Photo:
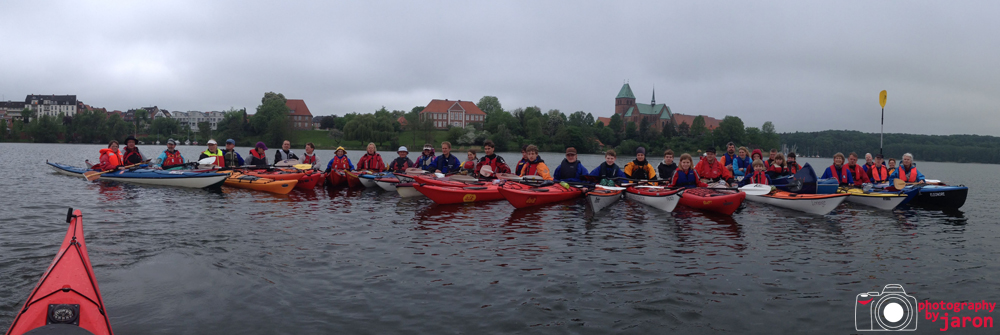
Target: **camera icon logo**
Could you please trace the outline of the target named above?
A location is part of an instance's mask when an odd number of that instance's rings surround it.
[[[907,294],[900,284],[887,284],[881,292],[870,292],[858,294],[856,300],[855,309],[856,331],[913,331],[917,329],[918,307],[916,298]]]

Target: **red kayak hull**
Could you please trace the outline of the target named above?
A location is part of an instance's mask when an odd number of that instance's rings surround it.
[[[693,208],[707,211],[711,211],[727,215],[731,215],[738,209],[745,199],[746,193],[735,191],[726,191],[714,190],[710,188],[691,188],[685,190],[681,197],[679,203],[686,206]]]
[[[429,198],[436,203],[441,204],[454,204],[489,201],[501,200],[505,199],[500,193],[497,186],[493,185],[483,186],[467,186],[463,187],[445,186],[441,186],[425,184],[418,184],[414,183],[413,186],[416,190]]]
[[[552,203],[565,201],[577,198],[582,197],[584,193],[581,189],[571,187],[567,189],[557,184],[544,187],[535,187],[514,182],[508,182],[498,189],[502,196],[516,208],[523,208]]]
[[[7,333],[9,335],[19,335],[40,327],[47,326],[50,308],[61,308],[54,305],[76,305],[79,309],[73,313],[58,313],[57,315],[66,315],[75,314],[77,325],[96,335],[113,334],[87,251],[83,233],[81,212],[77,210],[72,212],[68,231],[54,260],[29,296],[24,306],[14,319]],[[65,325],[49,325],[50,328]]]
[[[342,170],[333,170],[327,174],[327,178],[329,185],[333,187],[346,185],[347,180],[345,175]]]
[[[301,189],[305,190],[314,189],[320,182],[324,177],[322,173],[306,172],[298,181],[295,187],[297,189]]]
[[[343,171],[345,172],[345,177],[348,187],[353,188],[364,188],[364,185],[361,183],[358,172],[347,171]]]
[[[431,185],[442,186],[454,186],[458,187],[473,186],[484,186],[490,183],[484,182],[464,182],[451,180],[447,177],[443,178],[437,178],[433,176],[429,175],[418,175],[416,176],[411,176],[414,180],[415,183]]]

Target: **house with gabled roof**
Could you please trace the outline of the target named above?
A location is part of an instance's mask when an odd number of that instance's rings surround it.
[[[433,120],[433,124],[436,129],[445,129],[450,126],[463,128],[472,124],[484,122],[486,114],[472,102],[459,100],[452,101],[447,99],[443,100],[438,99],[434,99],[418,114],[421,121],[428,119]]]
[[[311,130],[313,129],[313,116],[303,99],[286,99],[286,105],[289,109],[289,122],[294,129]]]

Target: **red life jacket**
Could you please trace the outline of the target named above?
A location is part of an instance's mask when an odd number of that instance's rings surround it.
[[[101,166],[101,169],[109,170],[121,165],[123,161],[120,153],[118,150],[114,150],[109,148],[105,148],[100,150],[100,151],[102,157],[107,157],[107,166]]]
[[[758,184],[769,185],[768,179],[766,174],[767,173],[763,171],[761,172],[754,172],[750,177],[750,183]]]
[[[346,170],[350,169],[349,161],[348,156],[345,155],[341,156],[335,156],[331,168],[337,170]]]
[[[534,161],[526,161],[522,168],[522,172],[521,176],[533,175],[537,175],[537,169],[538,165],[544,162],[542,159],[538,158]]]
[[[867,175],[863,169],[861,165],[856,165],[852,168],[846,164],[854,177],[854,184],[857,186],[861,186],[867,177]]]
[[[879,183],[883,182],[887,180],[889,175],[888,171],[886,167],[882,165],[875,165],[870,170],[872,177],[872,183]]]
[[[917,173],[916,168],[911,166],[911,174],[907,177],[906,170],[903,166],[899,166],[901,167],[898,167],[898,174],[899,178],[908,183],[913,183],[917,182]]]
[[[310,155],[308,154],[303,154],[303,158],[301,162],[303,164],[316,164],[317,162],[317,158],[315,154]]]
[[[846,164],[843,164],[840,171],[839,174],[834,164],[829,167],[830,171],[831,170],[833,177],[837,180],[839,184],[847,184],[849,180],[848,179],[848,169]]]
[[[171,153],[168,149],[164,153],[166,157],[163,162],[161,162],[163,166],[171,166],[180,165],[184,163],[183,158],[179,151],[175,150]]]
[[[481,158],[478,164],[476,165],[475,170],[477,173],[482,170],[482,167],[486,166],[490,166],[494,174],[495,173],[509,173],[511,172],[509,168],[499,155],[494,154],[492,160],[488,155]]]
[[[126,147],[124,150],[125,152],[122,157],[122,163],[125,164],[125,163],[134,164],[141,162],[142,162],[142,157],[137,147],[135,150],[130,150]],[[136,159],[133,163],[133,156],[138,156],[137,161]]]
[[[789,165],[788,166],[788,171],[793,175],[797,173],[801,168],[797,163],[793,163]]]
[[[258,154],[258,150],[254,149],[252,149],[251,151],[250,149],[250,154],[255,158],[259,159],[266,160],[265,154],[259,153]]]
[[[378,153],[371,154],[365,153],[359,161],[357,165],[357,170],[371,170],[377,172],[382,172],[386,170],[384,163],[381,157]]]

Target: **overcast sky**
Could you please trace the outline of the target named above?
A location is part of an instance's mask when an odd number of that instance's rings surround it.
[[[885,132],[1000,135],[1000,23],[998,2],[832,1],[824,5],[811,1],[768,2],[756,1],[454,1],[337,1],[0,1],[0,41],[0,92],[6,100],[23,100],[26,94],[73,94],[89,105],[121,110],[153,105],[170,110],[224,110],[232,107],[254,109],[267,90],[304,100],[314,115],[371,112],[381,107],[408,110],[436,98],[478,101],[484,95],[497,96],[506,110],[534,105],[569,113],[580,110],[599,116],[611,116],[616,94],[627,79],[639,102],[648,103],[655,85],[657,102],[668,104],[675,113],[740,117],[750,127],[772,120],[779,132],[839,129],[879,132],[878,92],[888,90]]]

